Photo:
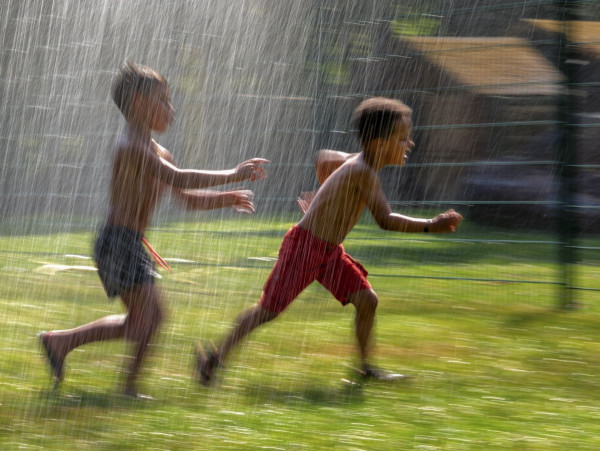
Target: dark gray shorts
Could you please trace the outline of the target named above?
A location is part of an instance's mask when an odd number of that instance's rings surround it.
[[[153,284],[155,273],[154,262],[145,250],[142,241],[142,234],[127,228],[106,224],[100,231],[94,246],[94,259],[97,265],[99,275],[106,293],[109,298],[118,296],[131,289],[136,285]]]

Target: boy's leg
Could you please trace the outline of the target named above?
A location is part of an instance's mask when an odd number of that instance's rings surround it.
[[[355,332],[359,348],[360,357],[362,366],[368,365],[368,361],[371,345],[371,339],[378,299],[376,293],[371,289],[365,289],[349,294],[348,301],[354,305],[356,309],[355,322]]]
[[[234,328],[222,343],[218,350],[220,359],[224,360],[232,348],[241,340],[256,328],[266,322],[270,321],[275,318],[279,314],[266,310],[258,303],[243,311],[238,317]]]
[[[122,298],[129,311],[124,326],[124,337],[134,343],[134,352],[133,357],[125,384],[125,394],[132,396],[137,396],[136,381],[143,361],[147,353],[148,345],[158,329],[163,320],[164,314],[164,309],[160,295],[154,284],[136,285],[132,290],[123,294]]]
[[[364,289],[353,293],[348,296],[348,300],[356,307],[355,326],[355,331],[358,343],[361,361],[360,374],[365,379],[374,379],[382,381],[394,381],[407,379],[406,375],[384,371],[374,367],[369,362],[370,353],[372,345],[372,333],[378,300],[376,293],[371,289]]]
[[[265,309],[258,303],[243,311],[238,317],[234,327],[217,349],[209,351],[207,356],[201,347],[198,348],[196,365],[197,377],[204,385],[210,384],[214,370],[226,357],[231,350],[254,329],[278,316],[278,314]]]
[[[377,296],[367,279],[368,272],[361,264],[345,252],[344,248],[340,245],[327,263],[326,267],[317,279],[321,284],[333,294],[336,299],[344,305],[349,303],[353,304],[356,310],[355,319],[355,332],[360,355],[361,367],[367,366],[370,353],[372,332],[378,300]]]
[[[314,262],[322,251],[322,246],[316,250],[312,250],[311,237],[306,231],[295,226],[286,233],[278,254],[278,259],[274,266],[263,287],[263,293],[258,303],[246,309],[238,316],[236,324],[218,348],[205,353],[200,345],[197,350],[196,370],[198,379],[207,386],[211,381],[213,370],[223,361],[234,346],[256,328],[278,316],[306,287],[316,279],[320,266]]]
[[[127,315],[111,315],[81,326],[68,330],[46,332],[41,335],[41,340],[57,381],[62,380],[64,360],[69,352],[82,345],[93,342],[117,339],[125,337],[137,343],[136,350],[126,387],[135,382],[148,342],[160,324],[163,314],[160,298],[153,285],[137,285],[131,290],[123,294],[122,299],[129,311]]]
[[[56,382],[60,382],[63,377],[63,371],[64,361],[69,352],[82,345],[91,342],[108,340],[120,338],[124,336],[124,326],[127,315],[111,315],[78,327],[68,330],[64,330],[44,332],[40,335],[41,342],[49,362]]]
[[[265,309],[258,303],[243,311],[238,317],[234,327],[217,349],[209,351],[208,356],[201,347],[198,348],[196,366],[197,376],[200,382],[206,385],[210,384],[214,370],[226,357],[231,350],[254,329],[278,316],[278,314]]]

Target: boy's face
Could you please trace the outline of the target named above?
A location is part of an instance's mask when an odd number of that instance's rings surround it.
[[[148,96],[144,96],[144,106],[147,112],[148,122],[150,129],[160,133],[166,131],[173,119],[174,110],[171,104],[170,93],[168,87],[165,83],[159,83],[152,90]]]
[[[415,145],[411,138],[412,130],[412,120],[409,118],[403,118],[396,123],[391,135],[386,141],[385,147],[388,160],[387,164],[404,166],[412,149]]]

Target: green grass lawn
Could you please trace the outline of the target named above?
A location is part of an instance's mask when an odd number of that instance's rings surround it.
[[[156,399],[138,403],[118,395],[128,345],[121,342],[101,343],[79,348],[68,357],[65,382],[57,393],[50,390],[50,377],[36,339],[38,330],[70,328],[122,310],[121,303],[107,300],[95,272],[83,268],[59,269],[56,265],[93,266],[89,257],[94,233],[75,231],[21,235],[15,229],[0,236],[0,268],[4,276],[0,288],[0,449],[113,449],[178,450],[199,449],[530,450],[600,449],[600,398],[599,291],[575,291],[582,308],[566,312],[558,309],[556,249],[551,234],[511,232],[468,224],[452,236],[391,234],[378,230],[370,220],[362,221],[344,243],[347,250],[368,268],[372,285],[380,297],[376,330],[375,362],[383,367],[413,375],[412,381],[394,384],[375,383],[351,385],[342,381],[356,379],[350,367],[356,364],[352,306],[343,308],[317,283],[308,288],[283,315],[257,332],[232,355],[214,388],[199,387],[192,379],[192,351],[197,340],[218,340],[228,331],[237,313],[257,300],[273,262],[283,235],[298,217],[291,216],[215,217],[162,225],[151,230],[147,237],[163,257],[186,261],[170,261],[174,271],[158,282],[170,311],[141,379],[142,390]],[[600,290],[600,252],[586,249],[579,254],[577,285]],[[585,243],[597,248],[600,239]]]

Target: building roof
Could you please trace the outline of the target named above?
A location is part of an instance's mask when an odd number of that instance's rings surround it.
[[[458,38],[444,37],[408,37],[404,39],[422,55],[451,76],[461,84],[468,86],[470,90],[486,95],[557,95],[561,89],[559,83],[564,80],[559,71],[548,62],[532,45],[527,39],[515,38],[493,37],[489,38],[471,37]]]
[[[542,29],[546,31],[554,32],[558,33],[563,31],[563,27],[565,27],[568,40],[577,43],[587,50],[593,53],[595,56],[600,58],[600,22],[596,21],[567,21],[563,22],[551,20],[524,19],[524,21]]]

